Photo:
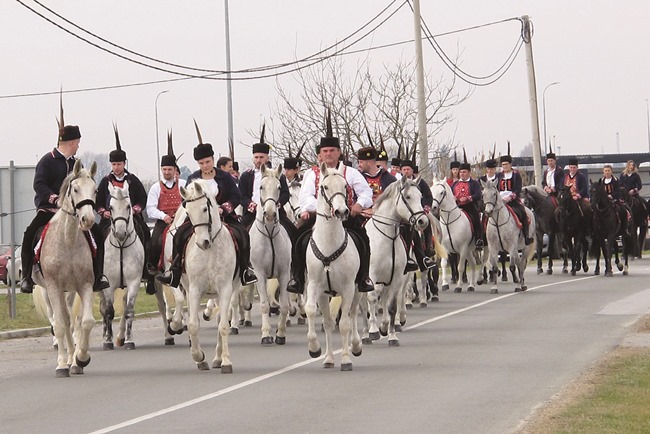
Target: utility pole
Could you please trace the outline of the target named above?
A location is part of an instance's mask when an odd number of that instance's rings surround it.
[[[428,160],[428,138],[426,120],[425,89],[421,27],[420,0],[413,0],[414,23],[415,39],[416,65],[417,101],[418,105],[418,146],[420,153],[419,165],[423,173],[422,176],[429,185],[432,181],[433,177],[431,167]]]
[[[528,75],[529,91],[529,100],[530,104],[533,145],[533,157],[534,165],[535,185],[541,187],[542,177],[542,165],[540,145],[540,138],[539,119],[536,88],[536,82],[533,58],[532,45],[532,25],[529,16],[525,15],[521,17],[524,26],[523,35],[526,51],[526,58]]]
[[[646,99],[645,102],[646,102],[647,120],[648,138],[648,142],[649,150],[650,152],[650,110],[648,104],[648,99]]]
[[[234,144],[233,121],[232,91],[231,70],[230,43],[229,20],[229,13],[228,0],[224,0],[225,16],[225,36],[226,48],[227,92],[228,129],[228,142]]]

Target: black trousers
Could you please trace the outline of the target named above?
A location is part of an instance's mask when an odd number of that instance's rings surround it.
[[[159,269],[159,264],[162,253],[163,240],[162,237],[164,231],[169,225],[162,220],[157,220],[152,233],[150,241],[150,246],[148,256],[149,260],[149,264],[155,269]]]
[[[528,228],[529,224],[527,216],[524,205],[518,200],[516,199],[508,202],[508,204],[518,216],[522,224],[522,230],[525,237],[528,237]]]
[[[472,203],[459,206],[459,208],[466,212],[470,217],[473,228],[474,234],[474,239],[476,240],[483,239],[483,233],[481,219],[480,214],[478,208]]]
[[[358,283],[369,276],[369,272],[370,254],[369,241],[365,228],[363,226],[364,218],[360,216],[356,216],[344,221],[343,225],[347,230],[359,253],[360,259],[360,266],[354,282]],[[303,283],[306,269],[306,255],[316,218],[313,214],[309,220],[305,221],[296,231],[296,241],[293,245],[292,250],[292,276]]]
[[[24,232],[21,252],[22,270],[24,277],[31,277],[32,269],[33,268],[35,236],[39,229],[47,224],[53,217],[54,213],[43,211],[39,211]],[[96,279],[103,275],[104,255],[104,235],[98,224],[94,224],[90,230],[97,245],[97,253],[93,260],[93,267],[95,278]]]
[[[427,256],[426,251],[433,248],[432,229],[430,225],[423,231],[423,237],[421,237],[419,232],[408,225],[403,225],[399,227],[407,249],[407,256],[408,256],[411,248],[412,248],[417,262],[420,268],[420,272],[426,270],[423,260]]]

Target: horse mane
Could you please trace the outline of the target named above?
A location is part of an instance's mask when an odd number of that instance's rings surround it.
[[[383,191],[381,195],[378,196],[373,207],[374,208],[378,208],[388,197],[392,197],[393,193],[398,189],[397,185],[401,183],[399,180],[394,182],[393,182]]]
[[[191,200],[199,198],[203,193],[213,206],[217,206],[216,199],[212,193],[211,195],[211,185],[209,180],[199,179],[195,179],[185,188],[186,192],[185,200]],[[202,190],[202,194],[197,193],[196,188],[198,185]]]
[[[545,197],[549,196],[547,195],[549,194],[540,187],[536,185],[531,185],[524,187],[528,193],[532,193],[533,196],[538,196]]]

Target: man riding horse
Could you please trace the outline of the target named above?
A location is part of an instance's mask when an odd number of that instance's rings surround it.
[[[546,154],[547,166],[542,177],[542,186],[545,192],[554,197],[557,197],[558,190],[563,184],[564,178],[565,176],[563,168],[556,165],[556,156],[551,150]]]
[[[33,187],[36,193],[34,202],[38,212],[24,233],[21,254],[23,277],[20,286],[21,293],[32,293],[35,284],[32,278],[32,271],[34,256],[33,246],[36,235],[39,229],[50,221],[58,209],[57,203],[61,186],[66,177],[73,169],[76,160],[75,155],[79,147],[81,136],[79,127],[75,125],[65,125],[64,121],[62,101],[61,100],[58,140],[58,146],[42,157],[36,165]],[[104,237],[98,225],[94,224],[91,229],[97,250],[93,258],[93,268],[95,276],[93,291],[100,291],[109,287],[109,283],[103,274],[104,248]]]
[[[603,185],[609,199],[612,203],[622,223],[627,221],[626,228],[627,235],[630,235],[630,228],[632,224],[632,214],[627,204],[622,200],[621,189],[619,181],[613,174],[613,169],[611,165],[608,164],[603,167],[603,177],[598,181]]]
[[[176,212],[183,201],[180,191],[180,187],[185,187],[186,181],[178,177],[177,172],[178,165],[173,150],[171,131],[168,134],[168,153],[161,158],[161,171],[163,179],[151,186],[147,198],[146,210],[148,217],[156,220],[151,238],[151,242],[148,267],[151,273],[159,269],[158,265],[160,261],[163,249],[163,235],[167,227],[173,222]],[[147,293],[151,294],[155,293],[155,288],[151,289],[147,284]]]
[[[250,265],[250,244],[248,232],[239,221],[234,211],[241,201],[241,194],[231,174],[225,172],[215,167],[214,152],[211,144],[203,142],[198,127],[195,123],[199,143],[193,150],[194,157],[200,168],[190,175],[187,181],[188,186],[195,179],[209,180],[217,192],[216,201],[220,206],[219,211],[224,222],[228,224],[232,234],[236,240],[238,248],[238,262],[240,278],[243,285],[248,285],[256,282],[257,278]],[[156,278],[163,283],[175,287],[179,285],[183,268],[184,247],[192,234],[192,226],[188,217],[185,222],[180,226],[174,236],[172,262],[169,272]]]
[[[362,226],[363,220],[362,211],[372,206],[372,191],[365,179],[358,170],[346,166],[340,168],[348,184],[347,191],[347,201],[350,212],[350,217],[343,224],[351,235],[360,256],[360,268],[355,280],[360,292],[370,292],[375,288],[369,277],[369,241],[365,230]],[[304,282],[306,253],[315,219],[319,186],[320,166],[314,166],[304,174],[300,193],[301,225],[297,232],[297,239],[293,246],[292,253],[292,278],[287,287],[287,291],[294,293],[302,294],[304,289]],[[339,138],[333,136],[330,116],[328,112],[326,134],[316,148],[319,160],[330,168],[338,168],[343,164],[339,162],[341,151]]]
[[[590,207],[589,200],[589,185],[587,177],[579,171],[578,166],[579,162],[577,158],[569,158],[568,165],[569,172],[564,176],[563,185],[570,188],[571,195],[573,200],[577,201],[582,211]]]
[[[473,228],[476,250],[482,250],[484,246],[482,224],[478,205],[482,198],[481,187],[478,181],[471,177],[471,166],[467,161],[465,151],[463,148],[464,161],[459,168],[459,179],[453,183],[451,187],[458,207],[465,211],[470,218]]]
[[[132,205],[133,217],[136,232],[144,247],[145,255],[145,259],[144,263],[146,266],[149,248],[150,232],[142,214],[142,210],[146,207],[147,197],[146,191],[142,183],[136,175],[131,173],[125,169],[127,158],[125,151],[122,150],[119,138],[117,127],[114,125],[114,130],[116,145],[116,149],[109,153],[109,160],[111,164],[112,171],[101,180],[98,186],[96,200],[97,212],[101,218],[99,226],[104,234],[107,234],[111,226],[110,195],[108,187],[109,183],[115,187],[122,188],[126,181],[128,184],[130,200]],[[147,293],[155,293],[153,278],[148,272],[145,265],[143,272],[143,278],[147,279]]]

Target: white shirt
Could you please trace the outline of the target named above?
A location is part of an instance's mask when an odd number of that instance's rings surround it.
[[[157,219],[162,220],[166,215],[165,213],[158,209],[158,204],[160,196],[160,182],[155,182],[151,187],[148,193],[146,206],[146,210],[147,216],[151,219]],[[168,180],[161,180],[168,188],[172,188],[176,179]],[[186,185],[186,181],[182,179],[178,179],[179,187],[183,187]]]
[[[353,190],[357,197],[357,203],[364,209],[372,207],[373,203],[372,198],[372,190],[363,175],[357,170],[350,167],[345,167],[345,178],[347,182]],[[299,200],[300,212],[316,212],[317,206],[316,187],[316,176],[313,169],[309,169],[304,175],[299,196]]]
[[[555,167],[553,170],[549,169],[547,169],[546,180],[547,187],[551,188],[555,188],[554,173],[556,169]]]
[[[507,197],[512,195],[512,192],[510,191],[505,190],[500,192],[500,196],[503,198]],[[513,175],[513,174],[512,170],[511,172],[503,172],[503,179],[511,179]]]
[[[260,191],[262,174],[260,169],[255,169],[253,170],[254,174],[254,178],[252,194],[251,199],[254,202],[258,204],[260,203]]]

